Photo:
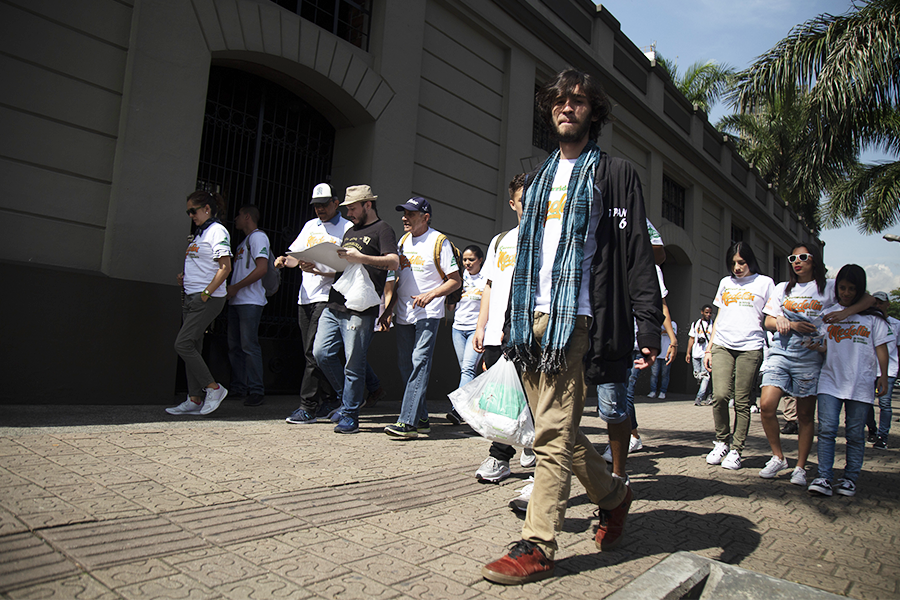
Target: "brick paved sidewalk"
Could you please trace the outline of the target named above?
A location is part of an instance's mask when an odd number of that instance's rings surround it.
[[[393,440],[380,431],[396,417],[397,404],[379,403],[377,413],[363,413],[360,435],[334,435],[329,425],[287,425],[282,419],[295,407],[296,397],[273,398],[256,410],[228,401],[209,418],[167,416],[161,406],[117,407],[0,407],[0,572],[0,595],[4,598],[363,598],[546,599],[603,598],[675,551],[683,550],[855,598],[897,598],[900,575],[897,450],[868,450],[857,497],[814,498],[788,481],[790,471],[773,481],[756,476],[769,455],[757,414],[753,418],[743,469],[733,472],[704,463],[713,435],[710,408],[693,406],[689,396],[673,395],[667,400],[637,399],[644,449],[628,459],[636,498],[621,549],[600,555],[593,545],[594,509],[575,480],[559,553],[556,578],[510,589],[490,584],[480,577],[481,564],[500,557],[519,536],[521,519],[506,507],[530,473],[513,462],[513,476],[501,485],[478,485],[473,476],[489,445],[441,419],[448,403],[432,403],[433,434],[410,441]],[[598,445],[605,443],[605,429],[594,409],[582,421],[586,432]],[[796,436],[782,436],[791,465],[796,457]]]

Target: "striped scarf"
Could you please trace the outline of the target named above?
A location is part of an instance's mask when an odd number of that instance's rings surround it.
[[[549,324],[538,348],[533,335],[534,305],[538,287],[544,225],[547,215],[549,197],[560,159],[559,149],[547,159],[528,188],[523,199],[524,210],[519,229],[517,254],[512,284],[511,305],[511,331],[507,356],[526,369],[551,374],[557,374],[566,367],[565,356],[569,340],[574,329],[582,280],[582,266],[585,243],[594,193],[594,176],[600,153],[599,147],[589,140],[574,166],[568,183],[567,200],[562,214],[561,234],[553,264]]]

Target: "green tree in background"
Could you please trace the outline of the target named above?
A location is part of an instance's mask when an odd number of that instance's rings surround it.
[[[705,62],[698,61],[690,65],[684,72],[679,74],[676,63],[656,53],[655,61],[669,76],[675,85],[687,100],[707,113],[725,94],[735,71],[726,65],[720,65],[712,60]]]
[[[746,114],[763,113],[772,102],[798,88],[803,98],[805,129],[792,159],[797,163],[790,171],[789,181],[780,181],[781,189],[800,186],[818,187],[827,193],[828,198],[821,208],[820,220],[831,227],[854,221],[864,233],[878,232],[900,221],[900,163],[896,161],[872,165],[861,165],[858,160],[861,149],[874,148],[895,155],[900,154],[900,120],[898,109],[900,94],[900,0],[870,0],[854,5],[848,13],[838,16],[823,14],[794,28],[789,35],[739,75],[729,98],[741,112]],[[803,214],[802,205],[796,212]]]

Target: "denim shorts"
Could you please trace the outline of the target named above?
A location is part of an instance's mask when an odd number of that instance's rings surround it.
[[[813,361],[797,361],[796,359],[778,354],[770,354],[767,360],[766,369],[763,375],[762,386],[773,386],[781,389],[787,394],[800,398],[808,397],[817,395],[817,386],[821,368],[821,362],[817,360]]]

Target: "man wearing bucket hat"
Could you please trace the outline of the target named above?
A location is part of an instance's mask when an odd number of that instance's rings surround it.
[[[303,274],[298,297],[298,322],[300,327],[305,360],[305,366],[300,392],[300,406],[285,421],[295,424],[315,423],[317,412],[327,414],[328,407],[336,402],[336,396],[326,377],[316,363],[313,354],[313,345],[321,315],[324,310],[335,275],[334,270],[323,265],[302,262],[290,256],[280,256],[274,264],[278,268],[285,266],[290,268],[301,267]],[[334,196],[331,185],[321,182],[314,187],[311,202],[317,217],[308,221],[289,248],[290,252],[302,251],[324,242],[340,243],[346,231],[353,225],[341,216],[338,206],[339,200]]]
[[[380,306],[376,304],[361,311],[347,308],[344,295],[332,287],[326,307],[320,319],[313,350],[315,359],[341,400],[341,407],[332,417],[336,433],[357,433],[359,429],[359,412],[364,400],[367,350],[372,337]],[[375,205],[377,198],[367,184],[347,187],[344,202],[340,205],[347,207],[347,217],[354,225],[344,234],[338,254],[352,264],[361,264],[370,280],[359,285],[373,285],[376,297],[383,294],[388,271],[398,268],[397,242],[393,229],[378,217]],[[335,282],[339,281],[343,273],[336,273]]]
[[[400,415],[396,423],[385,428],[385,434],[402,439],[408,439],[430,431],[426,403],[426,394],[438,326],[444,315],[444,297],[460,287],[462,282],[452,245],[446,237],[430,227],[432,209],[427,199],[414,196],[405,203],[396,206],[396,210],[403,213],[402,221],[405,232],[399,243],[400,266],[397,275],[396,291],[381,318],[381,325],[387,325],[395,312],[394,322],[398,345],[398,364],[405,387]]]

